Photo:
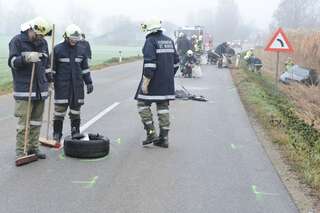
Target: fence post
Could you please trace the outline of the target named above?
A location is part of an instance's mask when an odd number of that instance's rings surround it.
[[[122,61],[122,51],[120,49],[119,54],[119,63],[123,62]]]

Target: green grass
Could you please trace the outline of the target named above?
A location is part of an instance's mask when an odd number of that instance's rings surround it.
[[[131,57],[141,55],[141,47],[129,47],[119,46],[101,45],[92,45],[93,56],[92,65],[95,65],[102,64],[106,61],[114,57],[118,57],[119,55],[119,51],[122,51],[122,56],[125,57]]]
[[[254,114],[255,116],[267,131],[274,142],[280,145],[293,168],[301,177],[303,181],[308,184],[314,189],[319,192],[320,190],[320,132],[318,131],[311,125],[306,124],[303,120],[299,119],[295,112],[295,108],[290,100],[286,95],[274,90],[274,82],[266,77],[252,73],[243,68],[233,74],[234,79],[240,93],[242,99],[248,110]]]
[[[116,61],[111,59],[119,56],[119,51],[122,51],[122,56],[125,58],[133,57],[141,55],[141,47],[127,46],[122,46],[102,45],[98,45],[92,44],[92,50],[93,58],[91,63],[93,67],[97,68],[101,68],[105,65],[110,64],[108,63]],[[0,36],[0,93],[2,90],[2,93],[10,90],[10,83],[12,79],[10,70],[7,64],[8,52],[8,45],[10,38],[6,36]]]
[[[11,80],[11,73],[8,67],[7,62],[8,52],[8,48],[9,38],[5,36],[1,36],[0,34],[0,87],[6,84]]]

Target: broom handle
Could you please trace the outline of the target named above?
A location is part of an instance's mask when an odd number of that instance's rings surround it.
[[[31,80],[29,88],[28,104],[27,106],[26,123],[25,131],[24,144],[24,154],[27,155],[27,145],[29,142],[30,124],[31,105],[32,92],[33,88],[33,84],[35,73],[35,63],[33,63],[32,66]]]
[[[52,83],[49,83],[49,99],[48,112],[47,123],[46,138],[48,141],[49,137],[49,132],[51,117],[51,113],[52,97]],[[52,35],[51,52],[50,62],[51,66],[51,75],[53,71],[54,54],[54,50],[55,36],[55,26],[53,23]]]

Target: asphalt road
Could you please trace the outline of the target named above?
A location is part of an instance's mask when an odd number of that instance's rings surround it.
[[[171,112],[172,130],[170,134],[170,148],[166,150],[154,147],[144,148],[140,144],[144,137],[144,131],[137,113],[136,104],[133,97],[140,78],[141,62],[137,62],[113,67],[94,73],[95,93],[86,98],[86,104],[82,110],[84,124],[102,111],[115,103],[121,103],[88,128],[87,132],[100,133],[111,138],[111,153],[107,158],[94,161],[85,161],[64,157],[61,151],[43,148],[49,158],[18,168],[14,167],[16,119],[12,117],[14,104],[10,96],[0,97],[1,146],[0,153],[0,212],[17,213],[132,213],[196,213],[200,212],[217,213],[291,213],[298,212],[285,187],[282,183],[256,136],[234,86],[228,70],[218,70],[212,66],[203,66],[204,76],[200,79],[176,79],[177,88],[180,83],[194,93],[207,96],[211,102],[176,101],[171,103]],[[69,131],[69,124],[66,123],[66,135]]]

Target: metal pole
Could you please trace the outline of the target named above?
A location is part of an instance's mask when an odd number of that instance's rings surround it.
[[[278,89],[279,75],[279,62],[280,54],[281,53],[277,52],[277,56],[276,69],[276,73],[275,86],[275,90],[277,93]]]

